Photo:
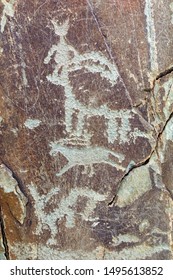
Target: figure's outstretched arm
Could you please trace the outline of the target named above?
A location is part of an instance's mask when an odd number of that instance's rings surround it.
[[[47,57],[44,59],[44,63],[47,64],[50,62],[52,56],[56,51],[57,46],[55,45],[54,44],[48,52],[48,53]]]

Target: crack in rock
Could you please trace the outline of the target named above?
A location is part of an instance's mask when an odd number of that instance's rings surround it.
[[[0,225],[2,237],[2,241],[4,248],[4,254],[6,259],[9,260],[10,258],[8,242],[5,229],[4,221],[1,206],[0,209]]]
[[[21,190],[23,187],[21,181],[15,174],[12,170],[8,168],[6,164],[2,163],[4,164],[0,164],[0,220],[0,224],[2,236],[2,241],[5,251],[4,256],[5,254],[6,259],[10,259],[10,251],[15,239],[17,241],[19,237],[18,234],[19,228],[24,224],[26,216],[26,207],[28,200],[24,194]]]
[[[169,116],[168,117],[162,126],[162,127],[161,131],[157,132],[157,136],[155,142],[155,144],[151,152],[147,158],[135,165],[135,164],[130,167],[128,171],[124,175],[121,179],[118,185],[116,193],[112,200],[108,203],[108,206],[113,206],[111,205],[116,204],[118,198],[118,194],[121,189],[122,186],[127,177],[136,169],[149,164],[151,159],[154,155],[155,153],[158,154],[159,144],[161,140],[162,136],[166,129],[167,125],[173,116],[173,112],[170,112]],[[158,75],[154,81],[154,88],[155,86],[155,82],[159,79],[173,72],[173,67],[171,67]],[[173,201],[173,195],[166,185],[164,185],[166,190]],[[154,89],[153,87],[152,92]]]

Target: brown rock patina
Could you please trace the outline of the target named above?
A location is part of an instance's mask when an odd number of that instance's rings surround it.
[[[173,209],[172,164],[170,152],[173,147],[172,119],[173,103],[172,45],[173,41],[173,5],[170,0],[164,1],[141,0],[129,1],[70,0],[64,1],[0,0],[0,64],[0,156],[1,160],[0,171],[0,218],[1,222],[0,241],[0,258],[19,259],[172,259],[172,213]]]

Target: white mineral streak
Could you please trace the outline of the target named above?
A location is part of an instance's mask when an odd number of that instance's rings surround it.
[[[20,190],[16,181],[13,177],[13,175],[12,173],[5,165],[1,164],[0,167],[0,188],[3,189],[4,193],[12,193],[15,195],[18,206],[19,204],[20,209],[19,210],[19,214],[21,211],[21,213],[20,217],[16,217],[21,224],[23,223],[24,219],[26,216],[26,205],[27,201],[25,197],[21,191]],[[13,213],[13,205],[10,205],[11,212]]]
[[[145,10],[146,22],[148,41],[149,45],[150,57],[150,62],[151,72],[152,72],[157,75],[159,67],[158,66],[158,59],[156,41],[156,33],[154,21],[154,13],[153,4],[154,6],[153,0],[145,0]]]
[[[23,84],[26,88],[28,86],[28,82],[26,72],[26,63],[24,61],[23,56],[23,52],[21,44],[19,48],[20,50],[20,56],[22,61],[20,65],[21,66],[22,76]]]
[[[34,129],[40,125],[41,121],[37,119],[27,119],[24,123],[25,127],[26,127],[32,130],[33,129]]]
[[[172,13],[171,16],[171,22],[173,25],[173,2],[171,3],[170,4],[170,8]]]
[[[163,84],[162,87],[164,88],[165,92],[164,97],[163,95],[163,100],[165,103],[164,109],[163,110],[165,118],[165,119],[169,119],[170,115],[172,111],[173,97],[173,78],[170,77],[168,81]],[[160,88],[159,85],[158,86],[155,91],[155,95],[156,97],[158,96],[158,92]]]
[[[5,0],[1,0],[1,1],[4,6],[1,20],[1,33],[5,32],[4,31],[7,20],[8,15],[10,17],[14,17],[14,11],[15,13],[14,7],[14,3],[15,5],[16,0],[11,0],[8,2]]]
[[[84,188],[73,188],[70,192],[66,197],[62,198],[60,202],[57,207],[49,213],[45,212],[46,207],[51,199],[52,199],[54,195],[58,194],[59,189],[54,189],[47,195],[40,195],[37,191],[36,187],[32,183],[29,187],[31,194],[35,201],[35,212],[38,218],[38,225],[36,230],[36,234],[40,234],[43,229],[43,225],[46,225],[51,231],[51,239],[47,242],[50,244],[56,243],[56,236],[58,233],[57,220],[66,217],[66,228],[74,228],[75,224],[76,215],[80,216],[83,220],[88,221],[92,220],[92,214],[98,202],[106,200],[106,196],[98,193],[90,189]],[[74,207],[79,197],[84,197],[88,200],[86,204],[82,211],[76,214]]]
[[[4,49],[0,47],[0,56],[1,56],[4,50],[2,50]]]
[[[142,166],[137,168],[136,168],[131,171],[128,176],[124,178],[121,185],[117,195],[118,199],[117,200],[117,206],[122,207],[124,207],[131,204],[137,199],[142,196],[145,192],[149,191],[152,187],[148,166]]]

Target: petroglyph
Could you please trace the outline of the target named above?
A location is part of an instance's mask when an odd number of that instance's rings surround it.
[[[57,142],[53,142],[51,143],[50,144],[51,148],[50,155],[55,156],[60,152],[61,153],[65,156],[68,161],[68,163],[62,168],[60,172],[55,175],[60,176],[66,172],[71,168],[77,165],[81,165],[86,166],[88,165],[91,166],[95,163],[104,163],[110,165],[114,167],[118,170],[120,170],[124,171],[126,169],[120,165],[116,163],[117,161],[121,163],[124,159],[124,155],[117,153],[114,152],[108,149],[101,147],[85,147],[81,149],[80,148],[72,147],[65,146]],[[114,157],[115,159],[114,161],[110,156]]]
[[[33,129],[39,126],[41,122],[40,120],[36,119],[27,119],[24,123],[25,127],[26,127],[32,130]]]
[[[114,247],[115,246],[119,246],[121,244],[126,242],[127,243],[136,243],[140,242],[140,240],[136,235],[128,234],[119,234],[118,236],[114,236],[112,239]]]
[[[145,9],[146,21],[146,25],[148,40],[149,47],[150,53],[150,63],[151,71],[157,73],[158,71],[157,47],[156,44],[157,40],[156,39],[156,33],[154,21],[154,17],[153,0],[145,0]]]
[[[51,155],[55,155],[59,152],[65,156],[68,161],[68,163],[55,175],[60,176],[76,165],[90,166],[91,170],[94,163],[105,163],[114,167],[118,170],[125,170],[120,164],[124,158],[122,154],[120,159],[118,154],[108,149],[90,146],[90,140],[92,136],[85,128],[85,126],[87,119],[95,116],[100,117],[104,117],[106,127],[106,134],[109,143],[114,143],[115,140],[118,140],[120,144],[129,142],[131,138],[134,142],[139,137],[146,137],[145,133],[134,127],[132,129],[130,120],[134,120],[136,114],[129,109],[112,110],[105,104],[95,107],[91,105],[86,105],[77,100],[73,91],[73,88],[70,81],[69,74],[74,71],[84,69],[88,72],[93,73],[99,73],[100,77],[105,78],[111,86],[115,85],[119,76],[116,66],[112,63],[101,53],[92,51],[88,53],[80,54],[65,38],[69,29],[69,20],[67,20],[60,26],[54,19],[52,22],[55,34],[59,37],[59,42],[51,47],[44,61],[45,64],[49,64],[53,58],[55,62],[53,73],[47,76],[47,80],[56,85],[62,86],[64,88],[65,100],[65,124],[68,135],[66,139],[67,145],[61,144],[57,142],[51,143]],[[76,143],[81,141],[81,143],[86,145],[82,148],[75,148],[75,140],[76,138]],[[77,120],[77,124],[74,130],[73,125],[73,115],[76,114]],[[73,147],[68,147],[72,139],[73,143]],[[110,158],[112,154],[116,159],[115,161]],[[92,176],[92,171],[87,175]]]
[[[11,0],[8,2],[5,0],[1,0],[2,4],[4,5],[3,12],[1,20],[1,33],[5,32],[4,31],[4,30],[7,20],[8,15],[10,17],[14,17],[14,11],[15,13],[14,7],[14,3],[15,5],[16,0]]]
[[[51,61],[52,56],[56,53],[54,57],[56,64],[55,68],[52,74],[47,76],[48,80],[57,85],[61,85],[65,88],[68,81],[69,83],[69,73],[73,71],[79,70],[84,68],[92,73],[99,73],[103,77],[107,79],[112,85],[115,85],[119,75],[116,67],[114,64],[110,63],[108,59],[100,53],[92,51],[93,52],[83,54],[79,54],[77,50],[72,46],[68,44],[65,38],[67,34],[69,27],[69,22],[67,19],[62,25],[58,25],[56,21],[52,20],[52,23],[54,27],[55,34],[59,36],[59,42],[57,45],[53,45],[49,51],[47,56],[44,60],[44,63],[47,64]],[[99,65],[96,64],[99,62]]]
[[[104,56],[101,53],[93,51],[89,53],[79,54],[72,46],[68,44],[65,38],[69,28],[69,23],[67,19],[63,25],[59,25],[54,21],[52,21],[56,35],[60,37],[59,41],[57,45],[53,45],[49,51],[47,56],[44,60],[45,65],[49,63],[54,55],[54,58],[56,65],[53,73],[47,76],[48,81],[56,85],[60,85],[64,88],[65,98],[65,123],[67,132],[70,134],[72,133],[72,117],[75,112],[78,111],[78,120],[76,132],[76,137],[81,137],[83,132],[86,117],[99,116],[104,116],[108,123],[108,136],[109,142],[113,143],[118,137],[119,134],[121,141],[127,140],[127,133],[131,130],[127,124],[127,120],[131,117],[130,110],[111,111],[105,104],[97,108],[90,106],[86,106],[77,100],[76,100],[71,83],[70,85],[69,73],[77,70],[84,69],[92,73],[99,73],[101,77],[105,78],[112,86],[116,84],[119,75],[116,66],[113,64]],[[118,134],[117,130],[118,124],[117,119],[122,117],[123,115],[122,126]]]
[[[81,217],[82,220],[87,221],[92,221],[92,217],[90,217],[98,202],[106,200],[106,196],[98,193],[90,189],[84,188],[75,188],[71,190],[68,196],[62,198],[57,208],[56,208],[50,213],[46,213],[45,210],[50,200],[53,196],[59,192],[59,189],[54,189],[50,191],[48,195],[44,195],[40,196],[37,191],[36,187],[32,183],[29,187],[31,195],[35,198],[35,211],[39,219],[38,224],[36,231],[36,234],[40,234],[44,228],[48,227],[51,232],[51,237],[47,243],[53,244],[57,244],[55,238],[58,233],[58,229],[57,222],[60,218],[66,217],[66,228],[73,228],[75,225],[76,215]],[[78,197],[82,197],[87,198],[86,204],[80,212],[76,213],[75,209],[73,206],[77,203]]]
[[[95,107],[91,105],[86,106],[78,100],[76,98],[73,92],[73,88],[70,82],[69,73],[77,70],[84,69],[91,73],[99,73],[102,78],[104,78],[113,86],[115,85],[119,76],[116,66],[112,63],[101,53],[92,51],[88,53],[81,54],[71,45],[66,41],[65,37],[69,28],[69,22],[67,19],[62,25],[58,25],[56,21],[52,20],[52,23],[54,27],[55,34],[59,36],[59,41],[57,45],[53,45],[49,51],[47,57],[43,60],[46,65],[54,58],[56,64],[53,73],[47,76],[48,81],[56,85],[60,85],[64,88],[65,100],[65,120],[66,130],[69,135],[69,137],[84,138],[90,139],[89,134],[84,130],[84,126],[88,118],[95,116],[104,117],[107,124],[107,135],[109,144],[117,140],[121,143],[125,143],[129,141],[129,134],[131,131],[131,137],[135,139],[138,137],[144,137],[139,131],[135,130],[134,135],[131,129],[130,119],[134,119],[134,114],[129,110],[122,109],[118,110],[112,110],[105,104],[99,107]],[[73,129],[72,119],[74,113],[77,114],[77,125],[74,132]]]

